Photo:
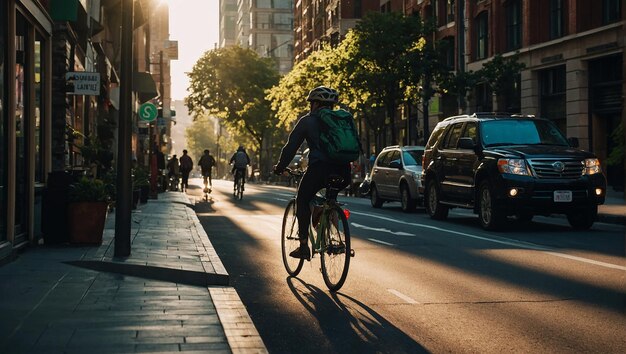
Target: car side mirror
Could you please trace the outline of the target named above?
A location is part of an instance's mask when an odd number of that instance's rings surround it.
[[[395,161],[391,161],[389,167],[391,168],[402,169],[402,165],[400,161],[398,160],[393,160]]]
[[[461,139],[460,137],[458,144],[458,148],[462,149],[466,149],[473,150],[476,148],[476,145],[473,139],[468,137],[462,137]]]
[[[567,140],[570,146],[574,148],[578,148],[580,146],[579,141],[577,137],[571,137],[567,139]]]

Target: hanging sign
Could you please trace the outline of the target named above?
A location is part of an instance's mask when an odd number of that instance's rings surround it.
[[[96,72],[67,72],[66,75],[66,81],[69,86],[69,94],[82,95],[94,95],[96,96],[100,94],[100,74]]]
[[[153,103],[147,102],[145,103],[144,103],[139,107],[138,114],[141,120],[145,121],[150,122],[154,121],[157,117],[158,109]]]

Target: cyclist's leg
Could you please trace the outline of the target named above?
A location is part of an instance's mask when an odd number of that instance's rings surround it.
[[[242,190],[244,190],[244,188],[246,181],[246,176],[247,172],[245,168],[244,169],[240,169],[240,173],[242,180]]]
[[[212,169],[210,168],[209,167],[208,174],[209,185],[212,187]]]
[[[300,240],[301,244],[306,245],[308,240],[310,220],[311,217],[310,202],[318,191],[323,188],[326,175],[326,168],[320,163],[309,166],[309,167],[302,178],[299,185],[296,197],[296,215],[298,220]]]

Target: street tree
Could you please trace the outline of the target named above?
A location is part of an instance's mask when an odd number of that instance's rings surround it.
[[[396,131],[396,113],[398,105],[405,101],[406,84],[410,84],[406,79],[408,74],[415,66],[410,63],[407,53],[423,35],[423,24],[419,16],[405,16],[395,12],[385,13],[371,12],[358,22],[354,29],[356,50],[349,70],[353,73],[351,77],[354,85],[366,87],[373,100],[384,104],[389,124],[384,124],[391,127],[391,138],[393,142],[397,142]]]
[[[203,114],[196,117],[190,126],[186,129],[185,134],[187,145],[187,149],[189,153],[194,159],[197,162],[202,155],[204,150],[208,149],[215,152],[217,144],[217,137],[215,133],[215,120],[210,118],[208,114]]]
[[[272,113],[269,101],[265,98],[266,91],[279,82],[279,74],[272,59],[259,57],[257,53],[249,49],[234,46],[211,50],[207,52],[197,61],[189,75],[190,81],[189,94],[185,100],[185,104],[194,117],[207,113],[218,117],[225,127],[234,134],[249,138],[254,146],[253,150],[257,152],[261,166],[269,167],[269,161],[264,162],[263,150],[264,142],[275,132],[275,128],[278,122],[276,116]]]

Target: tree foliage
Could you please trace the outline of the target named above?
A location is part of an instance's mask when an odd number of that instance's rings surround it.
[[[261,58],[252,50],[234,46],[208,51],[198,60],[189,74],[190,80],[189,94],[185,100],[185,104],[195,118],[206,113],[216,116],[233,134],[253,139],[254,150],[258,153],[261,160],[263,142],[273,133],[278,122],[276,117],[272,113],[269,101],[265,99],[266,91],[278,83],[279,75],[274,62],[268,58]]]
[[[197,116],[191,125],[186,129],[185,133],[187,144],[187,149],[194,160],[197,162],[202,155],[204,150],[208,149],[212,151],[216,151],[217,137],[215,133],[215,121],[209,118],[208,114],[202,114],[204,115]]]

